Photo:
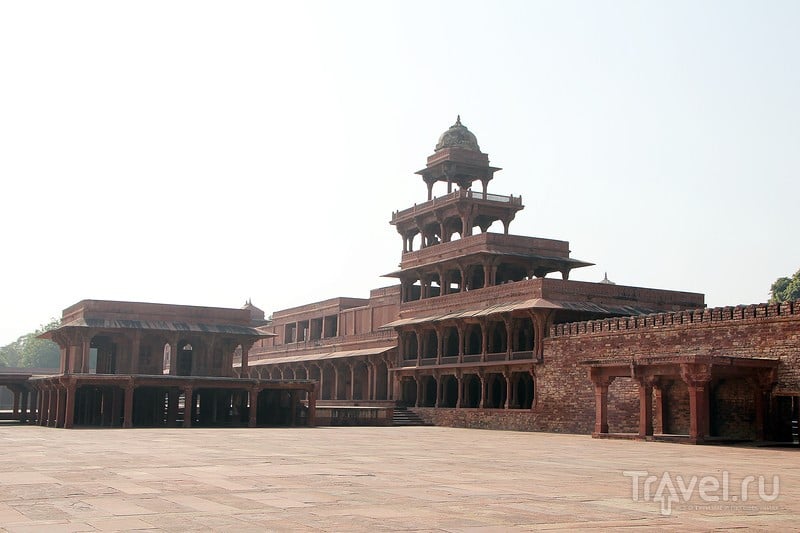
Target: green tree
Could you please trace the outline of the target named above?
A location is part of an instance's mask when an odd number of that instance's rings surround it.
[[[800,269],[791,278],[783,277],[779,278],[771,285],[770,292],[771,295],[770,302],[782,302],[800,299]]]
[[[14,342],[0,348],[0,366],[17,367],[58,368],[60,361],[60,350],[58,345],[49,340],[37,338],[41,333],[57,328],[60,323],[56,318],[49,323],[42,326],[34,332],[21,336]]]

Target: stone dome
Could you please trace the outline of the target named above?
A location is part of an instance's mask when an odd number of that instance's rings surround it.
[[[456,147],[471,150],[476,152],[480,152],[477,140],[474,134],[461,124],[459,115],[454,125],[453,125],[441,135],[435,148],[435,152],[450,147]]]

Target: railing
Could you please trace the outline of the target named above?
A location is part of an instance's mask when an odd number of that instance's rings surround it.
[[[551,327],[550,332],[550,337],[570,336],[603,332],[649,328],[676,327],[691,324],[703,324],[736,321],[756,320],[781,317],[792,315],[800,315],[800,300],[792,302],[769,303],[711,308],[691,309],[682,311],[662,313],[559,324]]]
[[[413,206],[404,210],[399,210],[392,213],[392,222],[416,213],[420,211],[424,211],[434,206],[450,203],[459,199],[471,199],[499,203],[507,203],[513,205],[522,205],[522,197],[510,195],[509,196],[485,193],[468,189],[460,189],[439,197],[435,197],[431,200]]]

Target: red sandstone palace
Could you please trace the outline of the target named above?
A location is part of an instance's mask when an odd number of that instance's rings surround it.
[[[56,427],[163,425],[390,424],[410,417],[436,424],[470,427],[587,433],[600,437],[658,438],[694,442],[722,440],[764,440],[790,442],[795,439],[800,395],[800,302],[706,309],[702,294],[568,280],[571,270],[592,264],[571,257],[569,242],[510,234],[510,224],[523,206],[522,197],[488,192],[496,171],[460,119],[443,134],[420,174],[428,192],[426,201],[393,213],[391,220],[403,241],[399,270],[385,274],[400,284],[372,290],[368,299],[338,298],[275,312],[270,318],[249,303],[241,310],[86,300],[64,311],[60,329],[45,334],[62,347],[61,373],[54,376],[0,375],[0,383],[14,391],[14,417]],[[502,224],[503,234],[488,231],[496,221]]]

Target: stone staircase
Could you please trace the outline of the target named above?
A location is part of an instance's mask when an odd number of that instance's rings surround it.
[[[398,406],[394,408],[393,415],[393,426],[425,426],[430,425],[420,418],[417,414],[403,406]]]

